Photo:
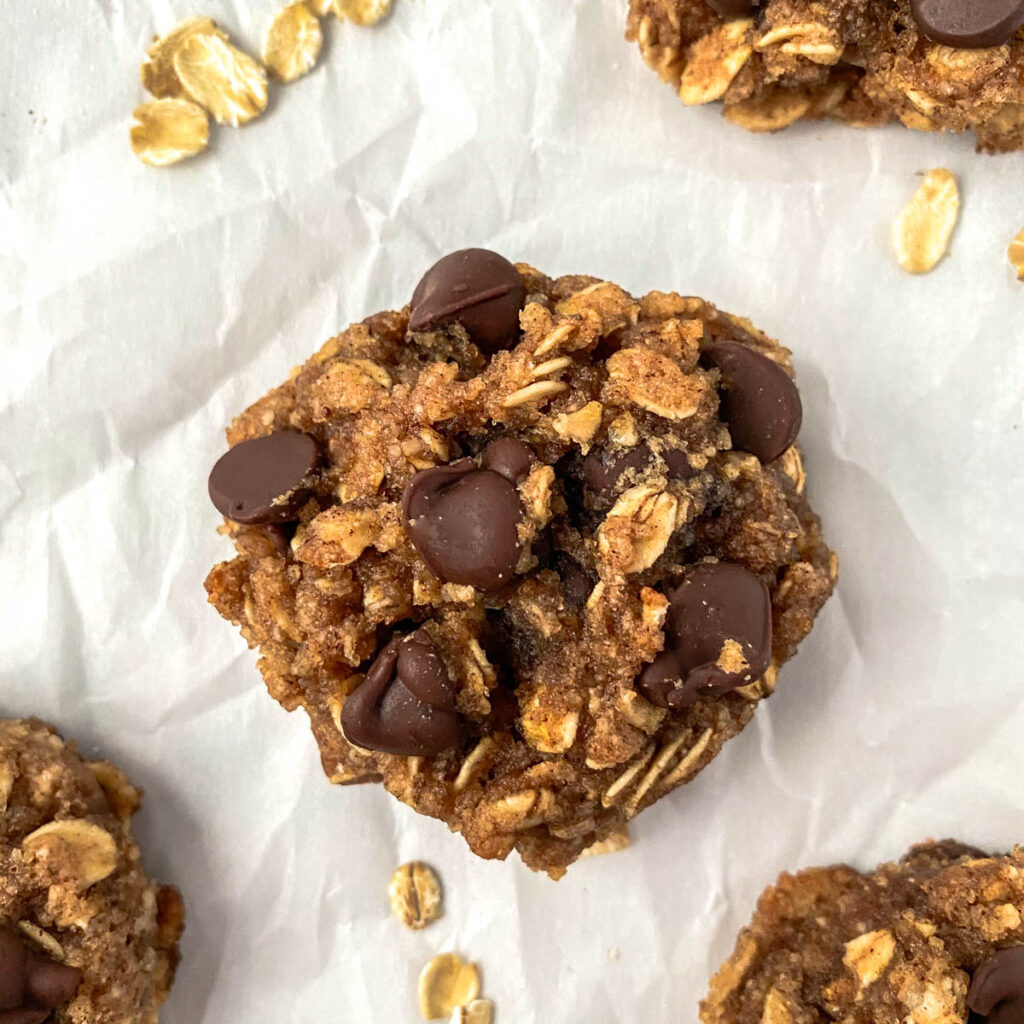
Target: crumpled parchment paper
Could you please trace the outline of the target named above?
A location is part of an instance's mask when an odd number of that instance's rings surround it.
[[[1019,192],[1024,156],[977,157],[969,140],[821,125],[755,138],[726,125],[716,109],[685,110],[623,40],[624,0],[395,0],[394,17],[374,30],[330,23],[321,66],[307,79],[274,93],[268,114],[244,130],[216,129],[211,154],[165,172],[142,167],[128,149],[130,110],[144,99],[136,69],[150,36],[189,14],[211,14],[253,53],[275,3],[94,0],[72,6],[50,1],[4,9],[0,72],[0,705],[6,715],[38,714],[121,763],[148,792],[137,829],[152,873],[183,888],[189,914],[182,969],[163,1024],[279,1024],[282,1020],[414,1022],[416,973],[434,952],[452,949],[479,962],[500,1023],[693,1021],[710,973],[728,952],[758,893],[781,869],[844,860],[868,867],[931,834],[1003,849],[1024,838],[1020,785],[1024,646],[1024,429],[1024,294],[1003,254],[1024,221]],[[510,862],[479,862],[441,824],[418,817],[376,788],[337,790],[324,781],[304,717],[286,714],[264,694],[253,655],[204,602],[203,574],[230,551],[204,489],[228,420],[350,320],[405,303],[423,270],[447,250],[484,244],[554,274],[588,271],[634,290],[679,289],[749,316],[794,349],[806,411],[803,438],[811,496],[842,559],[841,588],[756,720],[699,779],[639,818],[629,851],[580,863],[557,885]],[[888,227],[924,169],[944,164],[959,174],[965,204],[949,257],[932,275],[915,280],[896,268]],[[423,933],[408,933],[389,915],[385,886],[394,866],[413,856],[431,861],[445,881],[447,916]]]

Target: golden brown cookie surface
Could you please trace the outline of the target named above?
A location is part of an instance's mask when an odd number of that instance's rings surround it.
[[[968,1019],[968,1008],[995,1024],[1019,1019],[1024,1000],[1024,854],[1020,848],[1005,856],[988,856],[971,847],[950,840],[916,845],[898,862],[880,865],[872,874],[862,874],[846,866],[807,869],[795,875],[784,874],[761,897],[752,921],[740,934],[735,951],[717,973],[700,1011],[703,1024],[821,1024],[833,1021],[863,1022],[906,1021],[916,1024],[961,1024]]]
[[[425,276],[410,310],[380,313],[332,338],[283,384],[238,417],[227,433],[231,449],[211,476],[211,493],[221,511],[239,507],[250,523],[226,522],[238,557],[215,568],[206,580],[211,601],[261,652],[260,668],[271,694],[289,710],[301,706],[309,713],[327,775],[337,783],[379,781],[416,810],[445,820],[482,857],[504,857],[515,848],[530,866],[558,875],[590,845],[618,832],[633,815],[693,776],[745,725],[833,589],[836,563],[805,500],[802,462],[793,441],[801,419],[787,349],[700,299],[655,291],[637,299],[613,283],[577,275],[553,280],[525,264],[453,254]],[[253,440],[291,431],[315,439],[321,461],[313,473],[303,453],[263,457]],[[749,450],[734,449],[730,428]]]
[[[941,16],[930,7],[972,7],[964,0],[926,1],[916,13],[910,0],[773,0],[735,5],[735,10],[700,0],[630,0],[626,37],[638,44],[646,62],[692,106],[721,100],[727,120],[750,131],[775,131],[800,121],[831,117],[862,128],[897,121],[916,131],[974,132],[980,149],[1006,152],[1024,147],[1024,34],[1011,30],[1024,16],[1019,3],[1004,3],[1008,29],[995,45],[975,45],[991,41],[985,33],[963,31],[962,45],[948,45],[953,38],[940,27],[970,22],[955,11]]]
[[[74,744],[65,743],[53,728],[35,720],[1,720],[0,725],[0,933],[0,1021],[7,1012],[27,1021],[36,1013],[61,1024],[154,1024],[159,1005],[167,999],[178,959],[177,944],[183,925],[182,899],[174,888],[154,884],[146,874],[129,824],[142,796],[112,763],[104,761],[82,761]]]

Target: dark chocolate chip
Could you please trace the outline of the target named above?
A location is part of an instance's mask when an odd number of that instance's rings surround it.
[[[967,998],[967,1007],[990,1024],[1024,1024],[1024,946],[1018,946],[999,951],[979,966],[973,975]]]
[[[482,455],[481,466],[500,474],[513,483],[517,483],[528,475],[531,467],[533,452],[525,443],[513,438],[502,438],[490,444]]]
[[[34,953],[30,952],[27,965],[25,991],[26,1001],[32,1004],[50,1008],[62,1006],[70,1000],[81,979],[81,971],[74,967],[56,962]]]
[[[723,418],[728,424],[734,448],[754,454],[762,463],[770,463],[789,448],[797,437],[802,421],[802,407],[799,393],[793,381],[777,363],[742,343],[730,340],[721,340],[702,347],[702,355],[720,370],[722,379],[721,409]]]
[[[749,571],[733,563],[702,563],[686,571],[682,584],[669,596],[670,604],[665,625],[665,650],[639,676],[637,686],[646,697],[660,707],[677,707],[693,703],[704,697],[717,697],[760,678],[770,665],[772,642],[772,619],[770,595],[766,586]],[[732,640],[738,647],[727,645]]]
[[[710,7],[724,19],[735,19],[751,16],[759,5],[760,0],[707,0]]]
[[[414,546],[432,572],[444,581],[471,586],[483,591],[496,591],[511,579],[520,555],[521,546],[518,531],[523,512],[515,484],[505,476],[489,468],[480,468],[470,459],[417,472],[405,488],[402,504],[403,523]],[[482,463],[487,464],[490,448],[483,453]]]
[[[81,971],[74,967],[58,963],[29,949],[12,929],[0,927],[0,1024],[41,1024],[49,1018],[51,1011],[63,1006],[70,1001],[81,979]]]
[[[342,728],[349,741],[361,747],[404,756],[434,756],[458,744],[461,734],[460,718],[455,708],[454,689],[445,667],[432,641],[424,630],[420,629],[404,637],[394,639],[381,650],[361,684],[346,700],[341,713]]]
[[[245,441],[232,448],[217,461],[209,477],[209,494],[214,505],[227,519],[243,524],[278,524],[295,519],[309,496],[309,478],[319,465],[321,454],[317,441],[307,434],[293,430],[282,430],[266,436]]]
[[[0,1010],[13,1008],[22,1005],[28,950],[16,933],[6,928],[0,928]]]
[[[1024,2],[1020,0],[911,0],[912,12],[922,34],[935,42],[958,48],[983,48],[997,46],[1007,42],[1024,22]]]
[[[522,277],[513,264],[498,254],[485,249],[471,248],[449,254],[429,269],[416,287],[412,298],[409,327],[413,331],[433,329],[455,321],[461,323],[472,341],[487,354],[513,347],[518,340],[520,312],[525,302],[526,290]]]
[[[632,471],[638,476],[643,475],[656,459],[649,442],[643,441],[631,449],[617,454],[608,450],[594,450],[588,454],[583,463],[583,478],[588,488],[604,497],[613,498],[624,489],[628,481],[622,478]],[[661,452],[665,465],[665,472],[669,479],[688,479],[696,475],[685,453],[677,449],[666,448]]]
[[[0,1012],[0,1024],[47,1024],[51,1019],[51,1010],[46,1008],[28,1007],[20,1007]]]

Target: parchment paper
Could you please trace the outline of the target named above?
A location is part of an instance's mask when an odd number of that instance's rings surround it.
[[[1024,222],[1020,190],[1024,156],[977,157],[969,140],[822,126],[755,138],[725,125],[716,109],[686,110],[623,40],[623,0],[395,0],[394,17],[374,31],[331,23],[321,67],[307,80],[274,92],[269,114],[244,130],[218,129],[210,155],[166,172],[142,167],[128,149],[129,113],[143,98],[136,67],[150,36],[189,14],[211,14],[254,53],[273,1],[21,3],[3,3],[0,60],[0,699],[5,715],[39,714],[120,763],[148,792],[137,827],[152,873],[182,887],[189,911],[182,969],[163,1024],[279,1024],[283,1021],[415,1022],[415,976],[431,954],[451,948],[478,961],[502,1023],[696,1021],[696,1004],[763,886],[784,868],[846,860],[866,868],[930,834],[1002,849],[1024,838],[1021,790],[1024,634],[1023,472],[1024,293],[1003,253]],[[555,274],[589,271],[639,292],[658,287],[702,295],[755,321],[794,349],[806,412],[803,436],[811,495],[843,564],[841,588],[755,721],[698,780],[638,819],[629,851],[580,863],[557,885],[518,864],[479,862],[441,824],[416,816],[375,787],[339,790],[324,781],[304,716],[286,714],[265,695],[251,652],[204,602],[203,574],[229,552],[204,489],[226,423],[346,323],[405,302],[422,271],[446,250],[484,244]],[[914,280],[894,266],[888,227],[924,169],[944,164],[959,174],[965,205],[949,259],[932,275]],[[410,934],[390,917],[384,891],[393,867],[413,856],[435,864],[447,889],[447,916],[424,933]]]

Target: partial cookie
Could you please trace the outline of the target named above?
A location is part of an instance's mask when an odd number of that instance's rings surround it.
[[[963,1024],[969,1017],[973,1024],[1019,1024],[1024,1016],[1024,849],[1016,848],[1012,854],[988,856],[974,848],[949,840],[916,845],[898,862],[881,865],[872,875],[843,866],[810,869],[794,875],[783,874],[760,898],[753,920],[740,934],[735,951],[718,972],[701,1007],[702,1024],[801,1024],[906,1022],[910,1024]]]
[[[167,999],[178,960],[177,942],[184,926],[181,898],[175,889],[153,883],[145,873],[129,824],[142,796],[113,764],[105,761],[83,762],[74,744],[66,744],[53,728],[36,720],[0,720],[0,1024],[156,1024],[158,1007]]]
[[[646,61],[690,106],[721,101],[728,121],[752,131],[776,131],[799,121],[832,117],[860,128],[897,120],[917,131],[974,132],[979,149],[1000,152],[1024,148],[1024,8],[1022,0],[801,0],[630,0],[626,38],[637,43]]]
[[[261,652],[260,668],[271,694],[288,709],[308,711],[327,775],[336,783],[379,782],[419,812],[441,818],[482,857],[502,858],[516,848],[528,865],[557,876],[588,847],[622,833],[628,819],[696,774],[747,723],[835,585],[835,560],[804,497],[804,471],[795,440],[802,414],[787,351],[750,325],[697,298],[653,291],[638,300],[611,282],[578,275],[554,279],[488,251],[468,250],[445,257],[423,277],[404,310],[376,314],[330,340],[284,383],[240,416],[227,432],[230,449],[210,474],[210,493],[238,554],[207,577],[210,600]]]

